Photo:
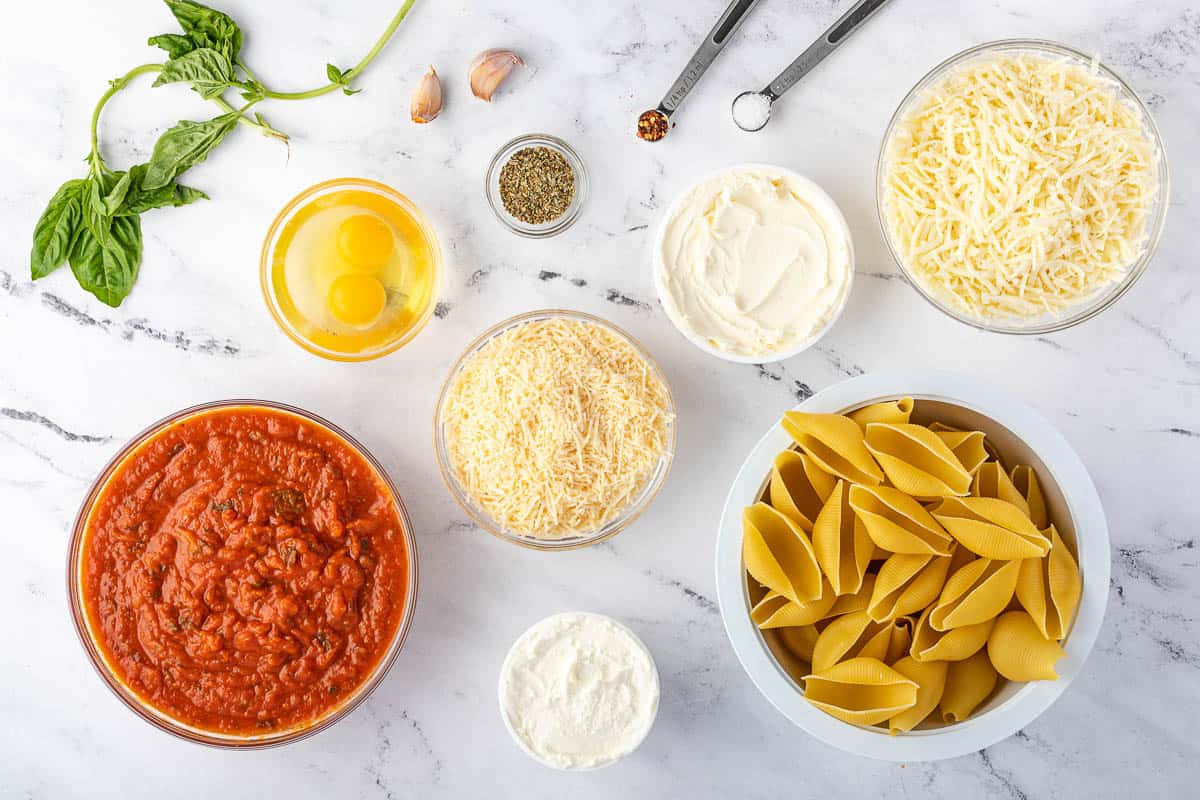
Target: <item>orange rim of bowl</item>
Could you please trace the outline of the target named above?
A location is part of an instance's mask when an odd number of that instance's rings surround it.
[[[329,421],[297,407],[272,401],[249,399],[232,399],[194,405],[164,417],[131,438],[103,468],[89,490],[75,519],[68,550],[67,579],[68,600],[73,623],[81,645],[91,664],[105,684],[121,702],[138,716],[158,729],[190,742],[225,749],[263,749],[292,743],[312,736],[330,727],[353,711],[381,684],[393,665],[410,631],[415,610],[418,588],[418,565],[416,544],[410,517],[395,484],[378,460],[354,437]],[[361,456],[376,474],[390,495],[402,525],[408,564],[404,612],[387,649],[369,676],[342,702],[309,721],[283,730],[252,736],[237,736],[192,726],[162,711],[121,681],[99,645],[81,596],[82,588],[83,549],[96,502],[120,466],[147,443],[178,423],[212,412],[232,408],[265,409],[290,414],[325,430]]]
[[[470,342],[455,361],[442,385],[434,410],[433,430],[434,450],[442,480],[452,497],[478,527],[500,540],[533,550],[554,552],[580,549],[612,538],[632,525],[653,503],[665,483],[674,460],[677,434],[676,406],[670,385],[660,367],[646,348],[628,332],[603,318],[583,312],[566,309],[540,309],[509,317],[489,327]],[[629,343],[650,368],[651,373],[661,382],[665,390],[671,419],[667,445],[642,494],[623,510],[626,514],[619,515],[595,532],[561,539],[541,539],[508,531],[474,504],[456,477],[445,446],[442,415],[449,389],[467,361],[487,342],[506,331],[528,322],[555,318],[574,319],[598,325],[614,333]]]
[[[288,338],[310,353],[329,360],[345,362],[359,362],[373,360],[394,352],[410,342],[424,329],[433,315],[439,292],[444,265],[440,245],[431,224],[420,209],[405,195],[384,183],[362,178],[343,177],[329,180],[310,186],[292,198],[280,211],[269,226],[260,254],[260,285],[265,304],[277,326]],[[380,347],[359,353],[344,353],[317,346],[298,332],[282,314],[272,288],[271,264],[276,241],[285,223],[300,207],[320,194],[343,188],[359,188],[375,192],[396,203],[417,222],[430,247],[433,265],[433,275],[429,302],[419,317],[404,333]]]

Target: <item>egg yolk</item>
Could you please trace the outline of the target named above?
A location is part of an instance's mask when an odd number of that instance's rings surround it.
[[[375,321],[383,310],[387,301],[386,291],[382,283],[372,275],[352,272],[337,277],[332,283],[328,297],[328,306],[335,318],[348,325],[365,326]]]
[[[375,215],[359,213],[349,217],[339,224],[336,235],[338,252],[349,267],[358,271],[373,272],[380,269],[392,253],[394,246],[394,236],[389,224]]]

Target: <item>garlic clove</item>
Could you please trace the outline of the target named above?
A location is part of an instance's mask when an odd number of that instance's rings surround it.
[[[428,72],[422,77],[413,93],[410,105],[410,113],[412,121],[419,124],[427,123],[436,118],[442,109],[442,89],[440,81],[434,68],[430,65]]]
[[[490,102],[493,94],[515,66],[524,66],[525,62],[512,50],[495,48],[486,50],[478,54],[472,62],[469,69],[469,80],[472,93],[478,98]]]

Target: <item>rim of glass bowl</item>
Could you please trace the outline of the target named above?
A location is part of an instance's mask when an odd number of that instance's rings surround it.
[[[130,439],[104,467],[87,494],[76,517],[68,549],[67,586],[70,611],[78,638],[91,664],[106,685],[121,702],[143,720],[163,731],[190,742],[226,749],[261,749],[289,744],[312,736],[330,727],[353,711],[377,688],[392,667],[409,633],[416,605],[418,586],[418,566],[416,544],[412,524],[400,493],[381,463],[355,438],[334,424],[310,412],[287,404],[257,399],[230,399],[199,404],[178,411],[152,424]],[[404,528],[404,538],[409,567],[406,589],[406,608],[387,650],[369,677],[343,702],[315,720],[284,730],[251,736],[225,734],[188,725],[156,708],[119,680],[95,640],[82,602],[80,573],[83,563],[82,554],[87,525],[96,501],[119,466],[145,443],[181,421],[216,410],[242,407],[267,409],[291,414],[325,429],[360,454],[374,470],[390,494]]]
[[[499,221],[512,232],[522,237],[539,239],[554,236],[566,230],[578,219],[587,196],[589,185],[588,173],[580,155],[565,141],[552,135],[540,133],[531,133],[514,138],[502,146],[493,157],[487,169],[485,180],[485,193],[490,207]],[[544,146],[559,152],[570,163],[575,175],[575,193],[568,208],[561,217],[546,223],[533,225],[520,221],[507,212],[499,193],[499,175],[502,168],[516,151],[522,148]]]
[[[291,199],[275,217],[269,228],[262,247],[260,259],[260,283],[265,303],[276,324],[288,338],[312,354],[334,361],[355,362],[372,360],[394,352],[410,342],[425,328],[432,316],[437,301],[443,270],[443,259],[439,242],[427,218],[409,198],[386,184],[364,178],[342,177],[321,182],[307,188]],[[301,207],[318,196],[349,188],[371,191],[396,203],[417,222],[430,247],[433,264],[433,276],[429,302],[419,318],[402,335],[374,349],[357,353],[344,353],[319,346],[308,339],[289,322],[279,307],[272,283],[272,258],[278,238],[286,224]]]
[[[1110,307],[1129,291],[1148,267],[1156,252],[1163,232],[1169,200],[1170,186],[1167,156],[1159,130],[1150,110],[1131,86],[1097,58],[1070,46],[1048,40],[1014,38],[983,43],[964,50],[944,60],[924,75],[902,100],[888,122],[880,147],[876,164],[876,207],[878,223],[888,250],[907,282],[927,301],[941,312],[971,327],[992,332],[1019,335],[1042,334],[1063,330],[1090,319]],[[1023,323],[1009,318],[993,320],[975,318],[941,301],[910,272],[899,252],[887,223],[884,201],[886,156],[898,122],[914,101],[932,84],[963,63],[984,55],[1003,52],[1029,53],[1069,60],[1090,68],[1094,65],[1099,74],[1117,86],[1122,99],[1138,110],[1156,150],[1158,191],[1147,222],[1145,249],[1120,280],[1102,289],[1077,305],[1067,308],[1050,318],[1043,316]]]
[[[434,412],[434,449],[443,481],[457,503],[479,527],[498,538],[523,547],[544,551],[561,551],[582,548],[611,538],[631,525],[652,503],[661,489],[669,472],[675,453],[677,427],[675,402],[667,379],[647,349],[633,336],[619,327],[599,317],[579,311],[560,309],[541,309],[520,314],[504,320],[488,328],[468,345],[452,366],[441,388]],[[608,330],[628,342],[649,366],[651,372],[665,387],[670,418],[667,445],[658,463],[637,496],[618,515],[596,531],[558,539],[540,539],[507,529],[496,521],[472,499],[461,484],[452,465],[445,434],[444,411],[449,390],[467,362],[490,340],[507,331],[528,322],[548,319],[568,319],[592,323]]]

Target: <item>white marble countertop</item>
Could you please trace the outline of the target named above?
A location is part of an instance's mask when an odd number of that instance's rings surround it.
[[[894,2],[785,99],[767,131],[753,136],[734,130],[726,109],[737,90],[762,85],[833,19],[849,0],[765,0],[687,103],[667,143],[642,145],[629,132],[637,112],[656,103],[724,2],[423,0],[361,82],[362,95],[262,108],[275,125],[293,134],[291,150],[242,130],[188,176],[212,201],[146,215],[143,272],[130,299],[116,311],[81,293],[66,270],[34,285],[27,279],[29,231],[55,185],[82,172],[89,113],[106,80],[153,56],[144,39],[172,27],[167,11],[154,3],[111,0],[105,3],[21,3],[0,25],[0,152],[0,502],[4,555],[0,562],[0,798],[563,796],[870,797],[946,795],[1032,798],[1179,796],[1192,788],[1199,751],[1193,729],[1200,700],[1200,581],[1195,484],[1200,467],[1200,317],[1194,238],[1200,226],[1200,15],[1189,0]],[[843,755],[790,726],[754,689],[731,653],[713,597],[714,528],[727,487],[750,446],[795,400],[850,375],[894,365],[938,366],[991,380],[1043,411],[1077,448],[1101,492],[1112,528],[1113,571],[1108,618],[1087,668],[1058,703],[1019,735],[975,755],[935,764],[889,765]],[[280,750],[232,754],[179,742],[136,719],[104,687],[82,654],[65,605],[64,572],[69,525],[92,478],[119,445],[154,419],[195,402],[237,396],[270,398],[309,408],[358,434],[386,465],[404,493],[419,534],[421,589],[415,627],[389,677],[363,706],[323,735]],[[1174,176],[1168,229],[1154,266],[1126,298],[1095,320],[1063,334],[1025,339],[980,333],[942,317],[900,279],[876,230],[872,176],[881,131],[900,97],[935,62],[977,41],[1035,35],[1098,51],[1147,98],[1164,133]],[[451,360],[478,331],[505,316],[544,305],[573,307],[602,315],[635,332],[658,358],[676,391],[681,425],[676,468],[651,511],[612,543],[560,556],[526,552],[474,530],[440,483],[429,441],[434,395]],[[859,276],[846,314],[819,347],[775,367],[736,366],[705,356],[674,331],[655,300],[648,264],[649,240],[667,201],[701,172],[746,160],[776,162],[814,177],[843,207],[855,236]],[[449,261],[438,316],[410,347],[374,363],[347,366],[312,358],[281,335],[264,309],[258,286],[258,251],[265,228],[282,203],[310,183],[345,174],[380,179],[405,191],[431,216]],[[564,609],[600,610],[628,622],[653,649],[663,676],[662,712],[645,746],[622,764],[593,774],[559,774],[534,764],[508,739],[495,705],[496,672],[508,644],[532,621]],[[323,81],[325,61],[356,61],[391,13],[390,0],[227,1],[247,32],[247,57],[271,82],[300,88]],[[560,134],[575,144],[591,170],[592,193],[579,224],[556,240],[525,241],[494,221],[482,195],[482,171],[499,144],[530,129]],[[111,103],[102,122],[106,154],[115,165],[143,159],[164,125],[212,113],[193,93],[138,85]],[[478,49],[514,46],[530,62],[490,107],[468,96],[465,66]],[[447,108],[433,125],[408,123],[408,93],[428,62],[446,81]]]

